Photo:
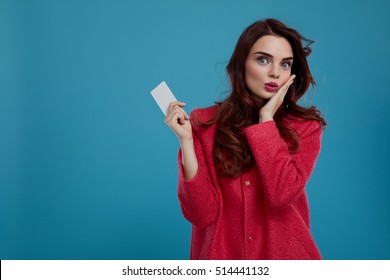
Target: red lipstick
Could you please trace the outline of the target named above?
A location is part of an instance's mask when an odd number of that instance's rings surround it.
[[[273,82],[267,82],[269,83],[265,83],[265,89],[270,92],[274,92],[278,90],[279,89],[279,85],[277,83]]]

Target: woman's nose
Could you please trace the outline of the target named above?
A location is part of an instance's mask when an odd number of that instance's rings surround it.
[[[271,66],[268,76],[271,78],[275,78],[275,79],[279,78],[280,74],[278,70],[278,67],[276,66]]]

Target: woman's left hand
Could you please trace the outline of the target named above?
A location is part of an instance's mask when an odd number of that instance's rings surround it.
[[[265,122],[271,120],[273,120],[274,115],[283,102],[285,96],[290,86],[293,82],[296,75],[291,75],[289,79],[286,82],[275,94],[260,110],[259,113],[259,123]]]

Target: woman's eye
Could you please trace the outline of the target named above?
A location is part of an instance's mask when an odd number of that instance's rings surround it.
[[[282,67],[285,69],[287,69],[291,67],[291,63],[289,62],[284,62],[283,64],[282,62]]]
[[[267,64],[268,63],[268,59],[264,57],[260,57],[256,60],[261,64]]]

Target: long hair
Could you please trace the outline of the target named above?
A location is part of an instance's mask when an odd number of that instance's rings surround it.
[[[326,123],[321,114],[314,106],[307,108],[302,107],[297,104],[298,100],[305,94],[311,84],[314,88],[315,82],[310,71],[306,57],[312,52],[310,46],[314,41],[307,39],[295,30],[288,27],[278,20],[272,19],[266,19],[252,24],[241,34],[231,58],[226,68],[231,84],[231,93],[224,101],[216,103],[218,109],[215,115],[207,122],[202,125],[207,126],[217,122],[214,150],[214,159],[219,176],[235,177],[254,164],[254,158],[243,132],[244,128],[259,122],[259,109],[267,102],[252,93],[246,85],[245,78],[245,63],[251,48],[260,37],[267,35],[273,35],[285,38],[291,45],[293,52],[294,62],[291,70],[296,76],[285,97],[283,103],[275,114],[274,119],[281,136],[288,144],[290,153],[296,153],[299,149],[299,138],[297,132],[283,120],[287,115],[309,120],[318,120],[324,128]],[[303,46],[304,41],[307,45]]]

